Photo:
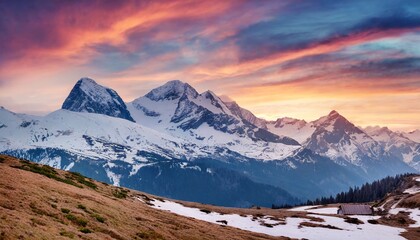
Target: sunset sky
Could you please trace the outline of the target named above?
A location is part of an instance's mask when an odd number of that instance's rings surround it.
[[[201,92],[209,89],[220,95],[227,95],[257,115],[270,120],[285,116],[313,120],[335,109],[357,125],[383,125],[395,130],[409,130],[420,129],[420,1],[355,0],[313,1],[294,0],[272,1],[98,1],[28,1],[6,0],[0,2],[0,104],[12,111],[42,115],[60,108],[62,103],[77,80],[85,76],[91,77],[101,84],[113,88],[128,102],[143,95],[153,88],[173,79],[178,79],[187,82]]]

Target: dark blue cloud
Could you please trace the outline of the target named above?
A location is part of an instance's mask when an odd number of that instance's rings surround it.
[[[381,51],[379,46],[374,52],[370,51],[354,53],[350,52],[335,52],[324,54],[311,55],[285,62],[277,67],[283,70],[292,69],[306,69],[310,68],[315,69],[321,74],[327,73],[327,75],[334,74],[346,73],[350,74],[354,77],[368,78],[371,77],[399,77],[401,83],[405,81],[401,78],[418,75],[420,74],[420,56],[406,56],[403,50],[383,48]]]
[[[354,34],[366,31],[375,30],[377,31],[395,29],[403,29],[420,27],[420,10],[420,1],[327,1],[308,1],[301,4],[297,4],[291,5],[284,9],[268,21],[260,22],[241,30],[235,37],[235,39],[242,52],[241,60],[247,60],[266,56],[277,52],[300,49],[316,44],[325,43]]]
[[[370,18],[358,24],[352,28],[352,31],[357,32],[362,32],[368,30],[385,30],[400,29],[413,28],[420,27],[420,13],[417,15],[408,14],[407,12],[400,11],[399,13],[398,11],[388,16]]]
[[[410,76],[415,76],[420,74],[420,57],[408,57],[406,58],[401,58],[366,61],[363,61],[355,65],[353,65],[349,68],[355,76],[366,77],[396,77],[400,78]],[[416,81],[416,86],[420,88],[420,81]],[[407,82],[403,80],[400,80],[401,84]]]

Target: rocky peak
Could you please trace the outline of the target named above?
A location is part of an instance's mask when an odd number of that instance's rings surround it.
[[[103,86],[96,83],[93,79],[85,77],[80,79],[75,85],[66,99],[62,105],[62,109],[68,110],[76,112],[85,112],[101,114],[110,116],[115,117],[126,119],[130,121],[134,121],[129,112],[124,102],[118,94],[117,92],[112,89]]]
[[[173,80],[168,82],[163,85],[152,90],[147,94],[144,96],[150,99],[155,101],[166,100],[172,100],[180,98],[184,95],[189,96],[195,98],[199,95],[197,91],[187,83],[185,83],[179,80]]]

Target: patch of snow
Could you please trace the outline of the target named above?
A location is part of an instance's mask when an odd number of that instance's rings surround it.
[[[375,216],[355,215],[351,216],[360,220],[364,222],[364,224],[353,224],[345,222],[345,219],[336,217],[316,215],[312,214],[308,216],[321,218],[325,221],[320,224],[335,226],[344,230],[317,231],[315,229],[314,234],[318,232],[323,232],[324,236],[320,235],[308,239],[341,239],[339,240],[348,239],[369,240],[374,236],[378,239],[391,239],[389,240],[406,239],[399,235],[406,230],[401,228],[391,227],[379,224],[372,224],[368,223],[368,220],[375,220],[380,218],[380,216]]]
[[[152,165],[155,163],[136,163],[138,164],[133,164],[132,166],[132,170],[130,172],[129,176],[133,176],[133,175],[137,174],[138,171],[143,167]]]
[[[291,161],[287,161],[287,165],[291,168],[293,169],[297,169],[297,166]]]
[[[288,211],[309,211],[309,210],[317,207],[321,205],[315,205],[313,206],[302,206],[289,209]]]
[[[180,168],[183,169],[191,169],[199,171],[201,171],[201,168],[198,166],[188,166],[188,163],[183,162],[181,163],[180,164]]]
[[[324,214],[337,214],[337,212],[338,208],[336,207],[330,207],[326,208],[322,208],[312,209],[306,210],[311,213]]]
[[[390,213],[395,210],[393,209],[396,209],[396,206],[404,199],[400,199],[400,200],[393,204],[390,209],[389,211]],[[392,214],[397,214],[395,213],[394,213]]]
[[[74,162],[71,162],[69,165],[65,166],[64,170],[67,171],[72,170],[70,169],[74,166]]]
[[[408,189],[407,189],[402,193],[415,194],[420,192],[420,187],[413,187]]]
[[[297,141],[301,144],[302,144],[312,135],[315,130],[315,127],[310,123],[306,123],[305,121],[296,119],[284,118],[280,118],[282,119],[279,119],[275,122],[270,122],[266,124],[268,130],[271,132],[280,136],[286,136],[296,140]]]
[[[322,214],[337,214],[338,207],[333,207],[319,208],[320,205],[316,205],[314,206],[305,206],[297,207],[287,210],[290,211],[302,211],[311,213]]]
[[[120,181],[121,175],[113,173],[112,171],[106,168],[105,169],[107,176],[110,180],[114,186],[120,186]]]
[[[385,210],[384,207],[384,206],[393,199],[390,198],[386,200],[387,201],[380,206],[376,208],[383,211]]]
[[[312,214],[310,216],[324,219],[325,222],[313,222],[309,219],[303,218],[286,218],[284,225],[282,220],[276,220],[266,216],[257,221],[252,219],[252,216],[241,216],[237,214],[222,214],[215,212],[205,213],[196,208],[186,207],[181,204],[166,200],[163,202],[156,200],[152,200],[153,208],[164,210],[177,214],[216,224],[223,224],[217,221],[226,221],[228,226],[234,227],[245,230],[275,236],[284,236],[294,238],[304,238],[312,240],[334,240],[338,239],[343,240],[352,240],[356,239],[365,240],[372,239],[372,236],[382,239],[396,240],[405,239],[398,234],[406,230],[400,228],[396,228],[378,224],[369,224],[367,220],[380,218],[371,216],[355,216],[366,223],[358,225],[345,222],[343,218],[337,217],[327,216]],[[315,224],[330,225],[343,229],[343,230],[315,227],[300,227],[299,225],[304,222],[310,222]],[[271,227],[264,226],[262,223],[271,224]],[[312,208],[312,206],[306,208]],[[302,207],[300,209],[306,209]]]
[[[47,165],[51,167],[61,169],[61,157],[56,157],[52,158],[45,158],[38,162],[41,164]]]

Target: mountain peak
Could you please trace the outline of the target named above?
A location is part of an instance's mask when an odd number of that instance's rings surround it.
[[[86,77],[82,77],[78,82],[92,84],[96,84],[97,86],[97,84],[92,78]]]
[[[189,96],[196,97],[198,96],[198,92],[191,86],[187,83],[185,83],[179,80],[173,80],[168,82],[163,85],[152,90],[147,94],[144,96],[150,99],[155,101],[164,100],[173,100],[179,98],[185,94]]]
[[[75,86],[80,87],[80,89],[84,91],[87,94],[92,95],[90,96],[96,95],[102,92],[103,93],[106,88],[105,87],[100,85],[93,80],[93,79],[86,77],[84,77],[77,81],[77,82]]]
[[[336,110],[332,110],[328,115],[329,118],[335,118],[341,116]]]
[[[61,109],[64,109],[76,112],[85,112],[102,114],[114,117],[122,118],[127,120],[134,121],[128,111],[124,102],[121,98],[116,91],[98,84],[91,78],[84,77],[77,81],[77,82],[64,102]]]
[[[213,92],[209,90],[206,91],[201,94],[201,95],[206,98],[211,100],[214,101],[218,99],[221,101],[222,101],[219,96],[218,96]]]
[[[348,120],[337,112],[338,111],[332,110],[329,114],[318,119],[312,122],[317,126],[320,125],[331,124],[335,122],[336,120],[340,119],[344,121],[348,121]]]
[[[361,129],[357,127],[347,119],[343,116],[338,113],[337,111],[333,110],[326,116],[324,116],[312,122],[317,129],[314,133],[324,132],[325,131],[329,132],[333,134],[340,133],[339,135],[344,134],[349,134],[353,133],[360,134],[365,134]]]

